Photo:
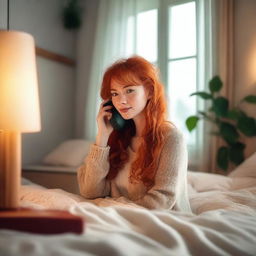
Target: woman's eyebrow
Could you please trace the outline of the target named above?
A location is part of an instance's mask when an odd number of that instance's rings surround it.
[[[123,87],[121,88],[123,89],[128,87],[132,87],[134,85],[127,85]],[[112,91],[118,91],[115,89],[109,89]]]

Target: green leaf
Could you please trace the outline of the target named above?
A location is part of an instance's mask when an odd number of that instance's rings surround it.
[[[229,101],[225,98],[221,96],[216,98],[215,98],[213,102],[213,110],[217,116],[222,117],[226,117],[228,112]]]
[[[204,99],[212,99],[212,95],[206,92],[197,92],[193,93],[189,96],[194,96],[195,95],[200,97]]]
[[[219,92],[221,89],[223,85],[223,84],[219,76],[215,76],[210,80],[209,84],[209,88],[212,93],[217,92]]]
[[[218,167],[222,169],[223,170],[227,170],[228,168],[228,155],[229,151],[227,147],[223,146],[219,148],[217,154],[217,163]]]
[[[236,109],[233,109],[227,112],[227,116],[228,118],[236,121],[241,117],[242,113],[240,110]]]
[[[222,137],[227,143],[231,143],[232,144],[236,143],[239,137],[239,133],[237,131],[235,126],[226,122],[221,122],[220,127],[220,132]]]
[[[238,165],[244,161],[244,154],[245,144],[240,142],[238,142],[236,143],[231,145],[229,153],[229,157],[230,161],[237,165]]]
[[[249,137],[256,136],[256,119],[246,116],[241,116],[238,121],[237,124],[238,129],[245,135]]]
[[[197,123],[199,119],[197,116],[191,116],[187,118],[186,123],[187,129],[191,132],[197,125]]]
[[[256,95],[250,95],[246,96],[243,100],[243,101],[247,101],[245,102],[256,104]]]

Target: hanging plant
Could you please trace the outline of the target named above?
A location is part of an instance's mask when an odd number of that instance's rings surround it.
[[[214,76],[209,83],[209,88],[210,92],[196,92],[191,94],[190,96],[198,96],[204,100],[210,101],[211,105],[207,111],[198,111],[198,115],[188,117],[186,121],[186,126],[189,131],[191,131],[196,128],[198,121],[201,119],[208,121],[214,124],[216,131],[210,133],[211,134],[222,138],[226,145],[219,148],[217,152],[217,164],[219,168],[226,171],[228,168],[230,161],[236,165],[238,165],[244,161],[244,152],[246,145],[240,141],[241,133],[248,137],[256,136],[256,119],[247,115],[240,106],[244,103],[256,104],[256,95],[248,95],[241,100],[238,105],[230,109],[228,99],[219,95],[219,93],[223,85],[219,76]]]
[[[63,10],[63,23],[65,28],[68,29],[77,29],[81,26],[82,20],[82,12],[81,8],[78,4],[78,1],[76,0],[69,0]]]

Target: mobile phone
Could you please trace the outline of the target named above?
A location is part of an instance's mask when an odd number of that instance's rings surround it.
[[[107,102],[102,106],[110,106],[108,105],[112,106],[112,109],[110,111],[112,112],[112,116],[110,120],[110,122],[114,130],[122,130],[125,126],[127,122],[128,121],[124,119],[114,106],[111,100]]]

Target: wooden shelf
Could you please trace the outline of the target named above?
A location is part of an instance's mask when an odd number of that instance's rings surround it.
[[[62,55],[49,51],[39,47],[36,47],[36,55],[40,56],[41,57],[45,58],[58,62],[71,66],[76,66],[76,64],[75,60],[72,59]]]

